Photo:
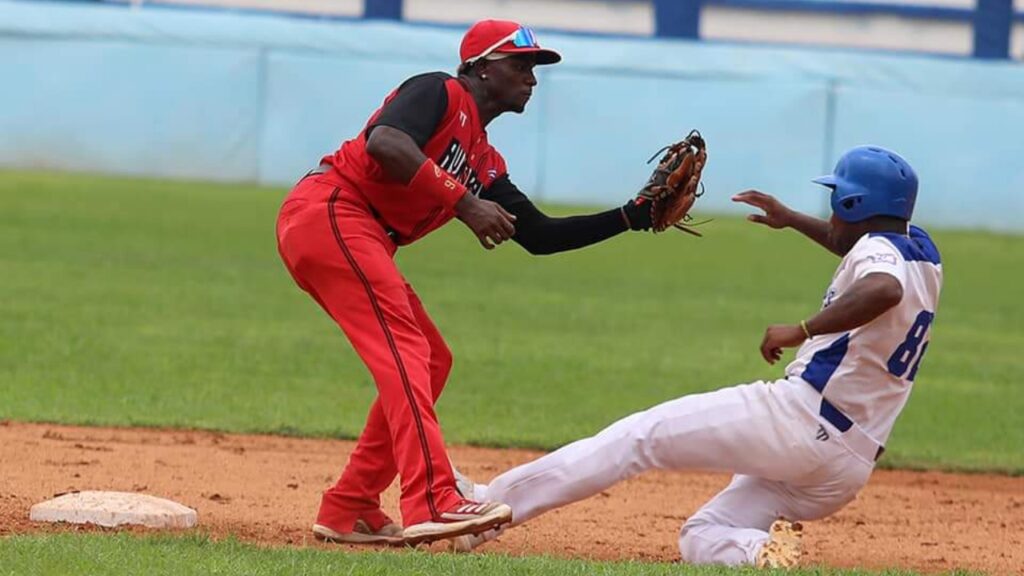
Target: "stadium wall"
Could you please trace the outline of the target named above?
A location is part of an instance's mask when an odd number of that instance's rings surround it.
[[[539,70],[540,85],[524,117],[504,116],[491,125],[491,139],[508,159],[513,180],[535,198],[557,202],[617,204],[630,195],[650,172],[644,161],[659,146],[698,126],[711,143],[705,210],[730,211],[729,194],[753,186],[776,194],[800,209],[826,213],[825,196],[808,179],[829,170],[843,148],[872,142],[900,150],[920,171],[923,197],[917,219],[929,224],[1017,231],[1024,229],[1019,135],[1024,127],[1024,70],[1016,63],[662,40],[544,34],[541,41],[562,51],[565,63]],[[320,21],[272,16],[113,6],[0,1],[0,166],[288,185],[358,130],[385,94],[406,76],[425,70],[454,68],[460,29],[373,21]]]

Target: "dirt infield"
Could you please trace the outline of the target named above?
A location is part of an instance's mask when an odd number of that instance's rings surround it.
[[[93,428],[0,422],[0,535],[68,529],[29,522],[30,505],[68,491],[93,489],[143,492],[179,501],[199,511],[199,529],[217,536],[232,534],[261,544],[325,546],[312,540],[308,530],[316,511],[320,491],[334,481],[352,446],[352,442],[166,430]],[[857,501],[831,519],[807,524],[807,553],[803,563],[842,567],[884,568],[901,567],[930,572],[960,568],[1003,574],[1024,574],[1024,479],[998,476],[879,471]],[[523,555],[536,554],[597,559],[677,560],[676,534],[683,519],[727,482],[725,475],[694,473],[649,473],[593,498],[541,517],[479,550]],[[537,452],[454,447],[451,456],[472,478],[487,479],[514,465],[537,457]],[[396,510],[395,487],[385,495],[385,510]]]

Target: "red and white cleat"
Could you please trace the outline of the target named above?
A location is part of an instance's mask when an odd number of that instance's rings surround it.
[[[468,500],[463,500],[441,514],[439,519],[413,525],[405,528],[403,535],[406,544],[413,546],[423,543],[429,543],[437,540],[453,538],[464,535],[475,535],[511,522],[512,510],[508,505],[497,502],[481,503]]]

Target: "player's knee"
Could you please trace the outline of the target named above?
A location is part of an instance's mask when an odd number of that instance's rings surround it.
[[[682,526],[679,533],[678,546],[682,560],[689,563],[695,563],[699,557],[700,543],[695,534],[703,522],[690,517]]]
[[[703,518],[698,513],[697,515],[692,516],[685,521],[681,527],[680,532],[680,539],[691,537],[704,527],[710,525],[710,522]]]
[[[717,549],[720,543],[716,543],[705,531],[712,527],[712,523],[698,514],[688,519],[681,527],[678,542],[678,546],[681,558],[685,562],[693,564],[700,564],[717,563]]]

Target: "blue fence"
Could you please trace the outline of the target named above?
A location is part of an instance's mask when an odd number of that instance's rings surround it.
[[[1019,161],[1019,135],[1024,129],[1024,69],[1015,63],[723,45],[663,39],[613,39],[571,35],[545,35],[541,41],[562,51],[565,63],[539,70],[540,85],[525,115],[498,118],[490,131],[492,141],[507,156],[513,180],[535,198],[561,202],[620,203],[646,178],[649,168],[643,164],[652,149],[698,126],[709,140],[706,210],[733,211],[728,194],[753,186],[779,195],[799,209],[825,214],[825,196],[808,179],[830,169],[838,154],[849,146],[873,142],[900,150],[921,172],[922,192],[918,216],[924,223],[1018,231],[1024,229],[1024,170]],[[461,32],[448,27],[411,26],[389,21],[311,21],[263,15],[127,9],[121,6],[0,1],[0,77],[8,88],[0,92],[0,165],[288,185],[359,129],[386,93],[408,75],[431,69],[453,70]]]
[[[974,39],[973,57],[989,59],[1010,59],[1010,37],[1014,19],[1024,20],[1024,13],[1014,13],[1013,0],[975,0],[975,8],[911,4],[893,2],[849,0],[609,0],[627,2],[650,2],[653,6],[655,22],[654,31],[657,37],[698,39],[702,9],[706,6],[720,6],[770,11],[781,11],[807,13],[835,13],[847,15],[883,15],[928,20],[962,21],[971,25]],[[404,0],[363,0],[363,17],[369,19],[381,19],[398,21],[402,19]],[[91,1],[125,2],[130,0],[93,0]]]
[[[697,38],[696,31],[699,27],[700,5],[715,5],[766,10],[783,10],[799,12],[826,12],[849,14],[866,14],[889,15],[925,19],[971,21],[974,32],[974,44],[973,55],[978,58],[997,59],[1006,59],[1010,57],[1010,35],[1014,17],[1013,0],[978,0],[975,9],[940,6],[914,5],[878,2],[802,0],[653,0],[658,21],[657,34],[666,36]],[[368,5],[381,0],[366,0]]]

